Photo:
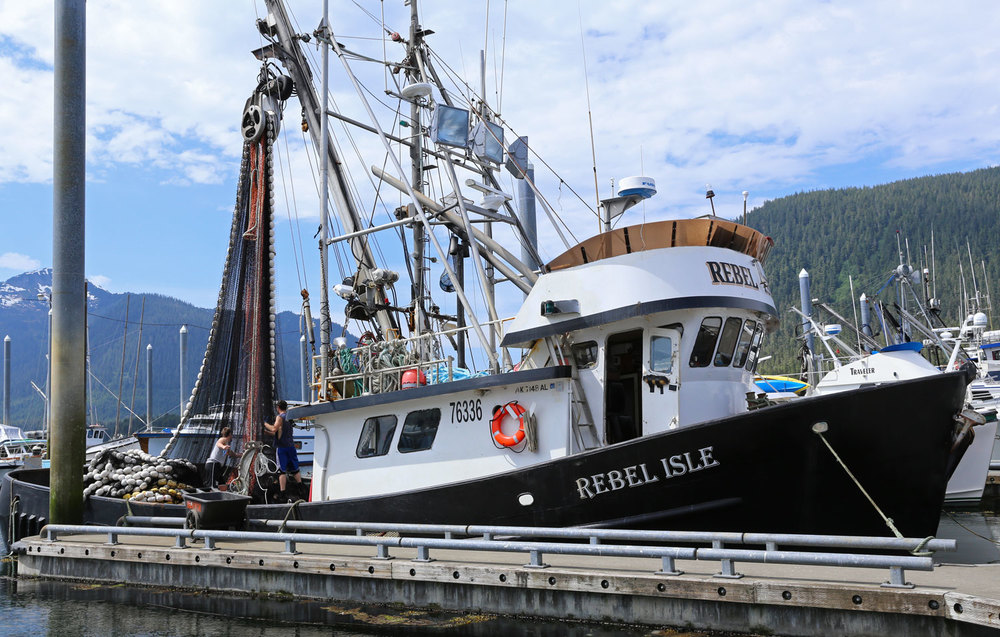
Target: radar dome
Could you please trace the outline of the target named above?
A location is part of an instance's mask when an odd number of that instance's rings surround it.
[[[618,196],[622,197],[627,196],[637,195],[644,199],[649,198],[656,194],[656,188],[655,181],[652,177],[638,176],[623,177],[619,182]]]
[[[973,315],[972,319],[974,327],[985,327],[988,322],[988,318],[985,313],[978,312]]]

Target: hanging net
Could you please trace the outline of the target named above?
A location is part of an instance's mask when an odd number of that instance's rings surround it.
[[[274,422],[275,402],[280,396],[276,363],[277,357],[275,333],[275,295],[273,277],[274,241],[271,151],[283,102],[291,91],[291,82],[265,67],[256,90],[246,103],[243,124],[244,146],[236,201],[221,287],[203,362],[180,425],[164,451],[167,458],[185,458],[195,463],[205,463],[224,427],[229,427],[233,434],[232,449],[237,452],[247,450],[256,441],[274,443],[263,427],[263,422]],[[238,459],[226,457],[225,478],[233,477]]]

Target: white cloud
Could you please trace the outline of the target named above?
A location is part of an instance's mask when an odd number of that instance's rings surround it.
[[[39,269],[41,265],[39,261],[26,255],[10,252],[0,254],[0,268],[12,270],[19,272],[25,272]]]
[[[625,1],[609,2],[490,3],[489,38],[484,38],[485,8],[482,3],[423,0],[421,25],[436,32],[428,38],[439,74],[463,78],[479,89],[479,52],[487,39],[487,92],[492,106],[502,103],[502,118],[559,172],[556,178],[536,159],[536,177],[548,203],[569,221],[580,238],[596,232],[594,183],[586,90],[589,86],[601,197],[610,194],[610,180],[642,172],[657,179],[659,195],[627,214],[651,219],[708,212],[703,187],[712,182],[720,214],[742,211],[742,190],[750,190],[752,208],[766,192],[781,194],[824,187],[839,166],[863,164],[866,184],[886,182],[886,175],[937,173],[942,165],[974,167],[996,164],[1000,149],[1000,42],[1000,4],[987,0],[948,5],[907,0],[900,3],[707,0],[695,3]],[[87,68],[88,178],[113,180],[116,166],[141,167],[158,183],[194,188],[234,182],[242,153],[238,127],[244,101],[255,86],[260,64],[248,53],[263,44],[253,21],[265,13],[261,1],[210,3],[188,0],[158,3],[106,0],[88,5]],[[52,176],[53,48],[52,1],[0,3],[0,74],[7,86],[0,108],[0,182],[46,183]],[[299,104],[293,98],[286,109],[284,125],[293,154],[286,158],[282,140],[274,166],[277,207],[300,221],[303,243],[311,245],[318,212],[314,163],[293,151],[301,145]],[[386,160],[378,139],[357,132],[350,141],[333,122],[361,211],[372,210],[371,166]],[[381,60],[380,23],[360,13],[351,0],[334,0],[330,15],[339,42]],[[336,107],[357,120],[369,122],[335,55],[330,60]],[[352,62],[352,68],[372,90],[369,99],[396,105],[383,90],[395,80],[374,63]],[[377,18],[384,9],[387,27],[406,33],[409,8],[396,3],[372,4]],[[291,2],[301,32],[311,32],[319,21],[317,2]],[[564,249],[538,209],[544,255],[553,257]],[[391,208],[403,200],[394,190],[383,188],[384,205]],[[387,128],[410,115],[407,109],[383,120]],[[402,47],[388,43],[389,60],[401,60]],[[442,171],[429,172],[431,183],[440,190]],[[319,57],[313,43],[303,47],[311,58]],[[367,157],[357,161],[353,144]],[[505,172],[501,184],[513,191]]]

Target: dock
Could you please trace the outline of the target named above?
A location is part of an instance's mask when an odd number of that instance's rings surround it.
[[[548,548],[486,537],[497,544],[497,550],[483,551],[484,538],[415,540],[383,534],[340,535],[336,544],[314,543],[315,533],[234,533],[163,528],[138,530],[125,527],[84,527],[51,533],[52,524],[41,535],[24,538],[16,544],[18,578],[49,578],[187,590],[234,593],[294,602],[314,600],[400,605],[410,608],[539,618],[781,635],[992,635],[1000,626],[1000,565],[948,565],[946,552],[935,554],[933,570],[874,567],[879,557],[865,567],[756,563],[786,554],[770,546],[772,558],[760,558],[761,551],[705,549],[694,560],[694,549],[679,549],[667,559],[663,550],[650,550],[648,557],[615,555],[622,550],[613,545],[595,547],[592,555],[563,554],[557,543]],[[903,556],[904,564],[916,565],[921,558]],[[475,550],[462,549],[463,541]]]

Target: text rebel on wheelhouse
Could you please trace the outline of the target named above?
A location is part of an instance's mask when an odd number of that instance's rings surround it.
[[[754,280],[751,270],[744,266],[724,262],[706,261],[712,280],[712,285],[735,285],[758,289],[760,287]]]
[[[576,486],[581,499],[594,498],[601,494],[609,493],[626,488],[633,488],[656,482],[662,478],[669,479],[721,465],[713,456],[713,446],[708,446],[697,450],[659,459],[659,466],[647,467],[646,462],[577,479]]]

